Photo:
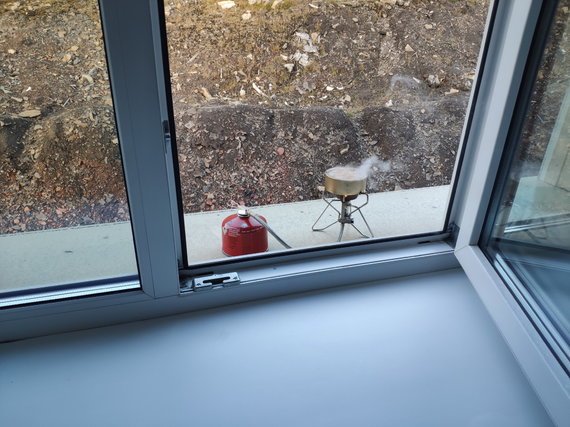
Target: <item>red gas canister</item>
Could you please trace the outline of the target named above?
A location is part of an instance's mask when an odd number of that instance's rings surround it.
[[[222,221],[222,250],[225,255],[234,256],[263,252],[268,249],[268,238],[267,229],[244,209],[240,209],[237,214],[230,215]],[[262,221],[267,222],[265,218],[260,216]]]

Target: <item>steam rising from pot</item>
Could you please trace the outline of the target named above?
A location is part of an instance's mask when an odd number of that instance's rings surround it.
[[[383,172],[389,172],[391,169],[391,162],[386,162],[379,160],[377,156],[373,155],[362,162],[359,166],[355,168],[357,175],[365,178],[369,176],[376,170]]]

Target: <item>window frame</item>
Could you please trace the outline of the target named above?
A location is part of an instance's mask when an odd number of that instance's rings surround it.
[[[491,0],[490,8],[454,172],[447,220],[450,228],[441,233],[369,242],[364,242],[248,257],[235,262],[215,263],[188,270],[180,270],[186,260],[183,224],[177,187],[176,152],[165,40],[163,1],[99,0],[121,151],[123,157],[141,285],[137,290],[122,290],[83,297],[79,295],[45,304],[25,305],[0,310],[0,342],[205,309],[270,297],[461,267],[467,275],[552,418],[561,425],[570,420],[570,381],[552,352],[521,306],[478,246],[509,129],[513,117],[533,37],[538,26],[541,7],[550,1],[517,0]],[[180,282],[215,269],[217,273],[238,269],[243,280],[240,286],[217,291],[180,295]],[[169,124],[170,135],[165,135],[164,122]]]
[[[487,108],[482,101],[480,107],[488,111],[475,114],[480,121],[476,125],[483,131],[470,134],[469,148],[472,152],[465,199],[458,220],[459,231],[455,248],[455,255],[503,336],[555,424],[566,425],[570,420],[570,380],[558,355],[545,337],[545,331],[536,323],[522,294],[513,291],[517,287],[498,265],[491,264],[479,245],[485,235],[484,223],[493,200],[493,189],[501,174],[501,162],[514,129],[525,119],[526,107],[520,108],[530,97],[527,78],[535,79],[527,74],[536,61],[536,39],[540,39],[550,27],[544,23],[548,16],[548,10],[558,5],[558,1],[537,1],[527,0],[518,2],[500,2],[498,15],[512,22],[510,41],[517,44],[508,46],[505,39],[503,48],[489,54],[502,56],[505,61],[491,61],[497,65],[495,82],[490,79],[488,88],[482,87],[483,97],[493,103]],[[494,86],[506,81],[511,84],[498,90]],[[493,45],[500,48],[500,42]],[[542,57],[542,50],[537,54]]]
[[[180,294],[180,282],[197,275],[238,270],[247,277],[254,271],[265,272],[251,276],[254,283],[272,282],[271,275],[261,276],[276,265],[288,267],[286,276],[295,292],[323,288],[322,281],[296,283],[320,270],[317,265],[325,259],[332,259],[331,269],[351,268],[347,262],[357,254],[375,257],[375,261],[369,260],[362,273],[347,277],[343,274],[330,278],[330,286],[358,282],[358,277],[368,277],[365,270],[370,267],[377,278],[396,277],[416,270],[387,268],[386,263],[393,260],[395,266],[419,256],[417,271],[457,267],[457,262],[448,257],[453,249],[445,241],[452,239],[451,229],[420,235],[352,242],[248,256],[235,260],[216,261],[181,270],[185,260],[184,224],[180,214],[181,198],[179,193],[173,114],[168,74],[168,61],[163,0],[150,0],[143,2],[136,0],[99,0],[106,55],[131,213],[131,221],[139,270],[140,289],[133,290],[133,280],[125,282],[123,290],[117,282],[112,286],[101,284],[97,294],[86,295],[86,289],[69,290],[67,295],[55,292],[48,295],[49,304],[36,304],[36,299],[19,298],[20,304],[0,311],[0,323],[9,326],[0,335],[1,341],[77,329],[83,325],[97,326],[111,323],[110,318],[126,321],[151,317],[155,310],[159,315],[256,299],[256,293],[245,292],[246,298],[223,297],[223,293],[237,293],[229,289],[217,293],[211,303],[181,303],[179,308],[162,308],[164,301],[189,300],[189,296]],[[484,63],[483,59],[489,43],[489,27],[495,12],[491,12],[485,28],[478,65],[458,153],[466,151],[464,141],[473,118],[475,100]],[[107,313],[104,320],[91,313],[110,312],[126,305],[145,307],[140,314],[113,316]],[[37,318],[60,316],[73,320],[73,326],[46,323],[38,328]],[[457,168],[461,154],[457,156],[452,185],[458,195],[464,185]],[[259,298],[291,293],[290,289],[273,286],[270,292],[258,291]],[[420,267],[421,261],[430,251],[434,258],[445,258],[441,263],[435,262],[431,268]],[[447,214],[448,224],[454,224],[457,210],[451,202]],[[376,264],[386,267],[386,273],[375,269]],[[495,2],[491,1],[490,10],[496,11]],[[169,136],[165,130],[164,123],[168,124]],[[249,281],[242,279],[243,288]],[[150,308],[153,304],[160,308],[154,310]]]

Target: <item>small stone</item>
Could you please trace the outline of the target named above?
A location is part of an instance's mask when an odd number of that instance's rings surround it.
[[[37,117],[41,115],[41,111],[37,109],[33,109],[29,110],[26,110],[17,114],[21,117],[26,118],[32,118]]]
[[[348,146],[340,150],[340,154],[342,155],[346,154],[349,150],[349,147]]]
[[[250,11],[249,10],[247,11],[243,14],[241,16],[242,20],[247,20],[251,19],[252,15]]]
[[[12,49],[8,49],[7,52],[9,54],[15,54],[16,52],[16,50]]]
[[[317,186],[317,191],[323,193],[325,191],[325,187],[323,186],[319,186],[321,185]]]
[[[405,51],[408,52],[414,52],[414,50],[408,43],[405,47]]]
[[[326,86],[326,90],[329,91],[333,91],[334,89],[334,87],[332,86]]]
[[[203,87],[201,89],[202,96],[203,95],[206,100],[210,100],[213,99],[212,95],[210,93],[207,88]]]
[[[391,99],[389,100],[384,104],[386,105],[384,106],[389,107],[393,106],[393,103]]]
[[[271,7],[273,9],[277,8],[278,5],[284,1],[282,0],[274,0],[274,1]]]
[[[429,86],[437,88],[438,87],[441,85],[441,82],[438,76],[436,75],[428,75],[427,79],[426,79]]]
[[[284,64],[284,66],[290,73],[293,72],[294,66],[294,64],[292,63],[288,63]]]
[[[73,53],[74,52],[78,51],[79,47],[77,45],[73,45],[70,49]]]
[[[228,0],[226,1],[220,1],[216,3],[223,9],[228,9],[234,7],[235,7],[236,3],[234,1]]]
[[[62,61],[64,62],[68,62],[70,61],[72,57],[70,53],[69,55],[68,53],[64,55],[63,54]]]
[[[454,88],[452,88],[447,92],[445,92],[445,95],[449,95],[454,94],[459,92],[460,91]]]
[[[424,28],[430,30],[434,28],[432,24],[426,24],[425,23]]]
[[[276,150],[279,155],[283,156],[285,152],[285,149],[282,147],[278,147],[277,150]]]

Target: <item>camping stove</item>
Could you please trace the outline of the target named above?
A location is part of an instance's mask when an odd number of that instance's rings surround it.
[[[353,227],[362,237],[367,238],[374,237],[372,231],[361,210],[369,201],[369,196],[366,191],[367,174],[360,172],[358,168],[348,167],[335,167],[325,171],[325,192],[335,196],[329,201],[325,195],[323,195],[323,199],[327,205],[315,222],[312,227],[312,231],[323,231],[331,227],[337,223],[340,223],[340,231],[336,242],[341,242],[346,224]],[[334,210],[338,215],[337,220],[323,227],[317,227],[317,225],[325,213],[329,208]],[[368,229],[369,235],[363,233],[354,225],[354,216],[358,211]],[[352,203],[359,195],[363,195],[366,199],[364,203],[360,205],[355,205]],[[340,210],[333,204],[340,203]]]

